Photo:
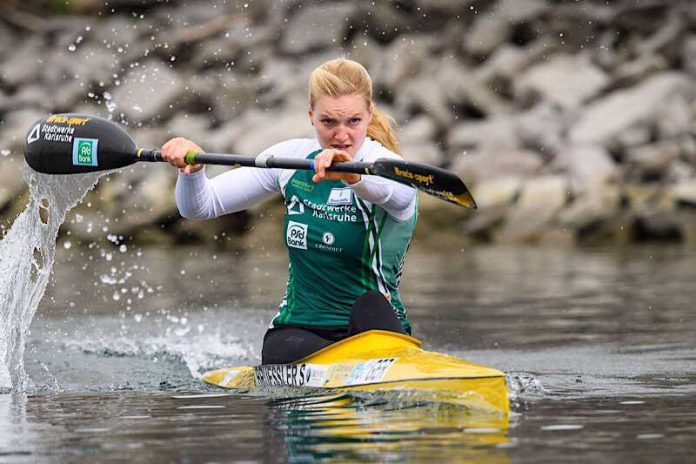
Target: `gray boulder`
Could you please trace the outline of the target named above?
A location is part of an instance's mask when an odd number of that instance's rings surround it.
[[[453,163],[450,169],[461,177],[464,181],[473,185],[495,179],[508,177],[525,178],[541,174],[543,170],[543,162],[536,152],[520,149],[486,149],[458,157]]]
[[[167,136],[172,137],[176,136],[198,141],[199,144],[204,145],[208,137],[209,118],[203,115],[195,114],[179,113],[167,123],[166,128]]]
[[[447,139],[448,146],[453,150],[492,149],[504,149],[517,148],[521,146],[520,139],[517,133],[515,119],[507,116],[500,116],[480,121],[468,121],[455,125],[449,132]]]
[[[444,162],[444,157],[441,149],[436,144],[427,142],[406,144],[402,144],[402,155],[406,160],[435,165],[440,165]]]
[[[687,180],[682,181],[676,184],[671,187],[671,193],[675,201],[677,206],[681,207],[696,208],[696,179],[692,178]]]
[[[185,92],[185,82],[179,75],[171,70],[169,64],[156,59],[150,59],[130,70],[121,80],[121,85],[113,90],[113,103],[117,105],[117,112],[122,113],[129,121],[142,122],[154,119],[161,119],[172,112],[172,107],[180,103],[180,99]]]
[[[42,51],[45,47],[44,40],[41,36],[34,36],[24,40],[15,52],[8,55],[0,67],[0,79],[7,85],[11,87],[15,87],[36,82],[41,74],[44,66],[42,62],[43,55]]]
[[[0,120],[0,148],[18,153],[22,153],[26,135],[28,131],[37,120],[45,116],[45,112],[35,109],[18,109],[6,115],[3,120]]]
[[[574,55],[562,54],[556,55],[547,61],[529,68],[515,82],[515,91],[519,98],[526,101],[544,100],[566,108],[574,108],[597,95],[609,84],[610,80],[606,73],[592,63],[589,54],[584,53]]]
[[[559,215],[559,222],[564,226],[574,230],[582,230],[595,226],[616,216],[620,208],[622,199],[620,187],[616,184],[597,184],[593,188],[580,193]]]
[[[398,136],[403,146],[416,145],[429,142],[435,138],[437,131],[437,127],[431,119],[423,115],[418,115],[406,123],[398,132]]]
[[[474,73],[479,80],[487,82],[494,79],[501,79],[509,81],[516,77],[534,61],[539,53],[534,52],[540,48],[535,46],[523,48],[507,44],[501,44],[484,63],[475,69]]]
[[[428,76],[420,76],[405,83],[400,89],[395,102],[396,111],[400,114],[417,114],[421,112],[430,116],[439,126],[445,127],[452,122],[452,115],[451,106],[448,102],[447,97],[443,89],[439,86],[432,85],[432,79]]]
[[[594,189],[598,185],[608,184],[616,182],[620,177],[620,171],[606,149],[600,146],[574,146],[562,151],[556,158],[556,166],[566,172],[574,192],[579,193]]]
[[[650,135],[649,131],[657,122],[661,110],[666,110],[680,99],[688,99],[693,92],[693,85],[686,76],[676,73],[665,73],[654,77],[630,89],[617,91],[610,95],[587,106],[570,132],[570,141],[575,144],[594,144],[623,147],[646,142]],[[636,130],[640,135],[636,139]]]
[[[490,11],[480,14],[467,33],[464,40],[465,51],[477,55],[489,55],[497,47],[509,38],[516,23],[536,18],[550,7],[542,0],[499,0]]]
[[[379,63],[370,68],[374,82],[385,85],[396,92],[403,83],[416,76],[425,68],[430,65],[432,49],[437,45],[437,41],[433,36],[424,34],[404,34],[393,42],[381,53]]]
[[[507,206],[515,202],[523,185],[523,179],[519,177],[511,176],[493,179],[476,184],[472,192],[478,207],[483,210],[484,209],[503,206]]]
[[[666,176],[672,163],[679,159],[680,149],[678,144],[672,141],[665,141],[649,145],[629,149],[626,158],[626,175],[629,180],[652,180],[662,178]]]
[[[542,239],[557,218],[567,201],[568,197],[567,181],[563,176],[555,175],[549,175],[527,180],[521,190],[519,199],[514,208],[509,209],[504,225],[496,237],[499,242],[536,242]]]
[[[343,43],[350,19],[357,10],[357,5],[350,3],[327,3],[320,5],[311,5],[302,8],[291,17],[280,45],[280,50],[285,53],[292,54],[302,54]]]
[[[305,112],[299,115],[295,110],[272,114],[273,124],[269,124],[269,113],[253,110],[246,112],[240,119],[229,125],[229,130],[236,134],[232,142],[232,147],[236,153],[251,155],[255,155],[267,148],[282,141],[293,138],[315,137],[315,133]]]

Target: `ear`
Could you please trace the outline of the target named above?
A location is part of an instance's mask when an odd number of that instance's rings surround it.
[[[313,110],[311,106],[308,106],[308,115],[310,120],[310,124],[313,126],[314,125],[313,120]]]

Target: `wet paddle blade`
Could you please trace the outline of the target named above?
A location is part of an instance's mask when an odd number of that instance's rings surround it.
[[[449,171],[436,167],[419,163],[393,159],[382,158],[375,161],[373,166],[370,170],[372,174],[378,175],[413,187],[443,200],[468,208],[477,208],[475,200],[461,179]]]
[[[24,154],[26,162],[36,171],[48,174],[74,174],[115,169],[130,165],[137,161],[135,144],[128,134],[117,124],[102,118],[78,114],[58,114],[45,117],[33,124],[25,139]]]

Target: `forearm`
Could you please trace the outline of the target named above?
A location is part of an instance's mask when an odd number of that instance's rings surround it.
[[[275,193],[267,187],[261,184],[251,171],[252,168],[241,168],[226,172],[212,179],[208,179],[204,170],[191,175],[179,174],[175,191],[177,205],[181,215],[186,218],[200,220],[214,218],[226,214],[244,210]]]
[[[384,209],[393,217],[400,220],[408,219],[413,213],[415,209],[416,190],[408,186],[386,179],[380,177],[363,175],[360,182],[350,185],[355,195],[359,198],[374,204],[378,205]]]

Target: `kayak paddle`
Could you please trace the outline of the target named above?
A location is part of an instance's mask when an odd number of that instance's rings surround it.
[[[24,153],[27,163],[36,171],[48,174],[76,174],[121,168],[140,161],[155,162],[165,162],[160,150],[139,148],[125,131],[116,123],[102,118],[79,114],[55,114],[41,119],[34,124],[27,134]],[[468,208],[477,208],[474,199],[462,180],[451,172],[429,165],[397,159],[381,158],[371,163],[355,162],[336,162],[329,167],[328,171],[380,176],[415,188],[443,200]],[[314,170],[314,160],[285,158],[265,155],[253,156],[191,152],[186,155],[185,160],[188,164],[208,164],[304,170]]]

